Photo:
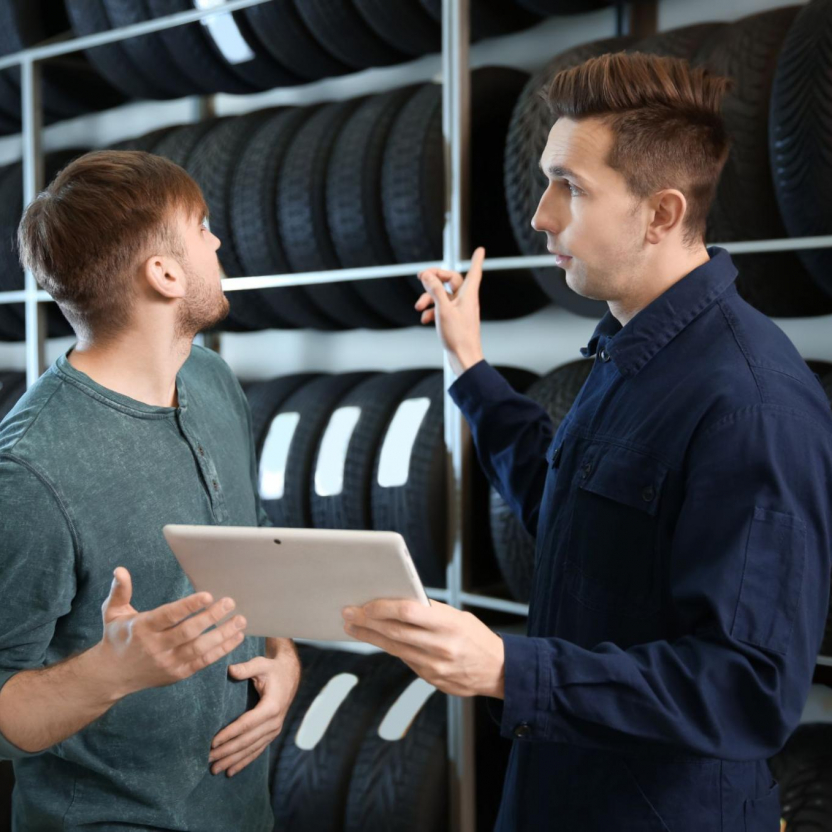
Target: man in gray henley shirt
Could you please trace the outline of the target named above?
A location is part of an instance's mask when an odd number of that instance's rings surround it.
[[[244,637],[245,620],[232,614],[220,628],[212,626],[228,614],[225,601],[195,591],[162,537],[164,524],[269,525],[259,501],[248,405],[236,377],[215,353],[191,343],[195,334],[228,314],[228,302],[221,290],[216,237],[205,227],[206,206],[197,186],[176,164],[143,153],[101,151],[77,159],[29,206],[19,229],[21,256],[72,322],[79,342],[37,381],[0,426],[0,593],[0,756],[14,760],[13,829],[43,832],[70,828],[266,832],[274,827],[267,780],[268,748],[298,687],[299,665],[292,641]]]

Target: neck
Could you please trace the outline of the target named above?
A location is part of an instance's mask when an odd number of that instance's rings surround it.
[[[192,338],[174,337],[172,330],[165,338],[155,327],[148,331],[127,330],[114,339],[101,342],[79,340],[68,357],[69,363],[101,385],[113,391],[149,405],[165,407],[178,405],[176,389],[176,375],[190,354]]]
[[[644,271],[634,276],[629,285],[627,294],[615,300],[608,300],[608,306],[613,316],[624,326],[640,311],[695,269],[709,261],[710,257],[705,246],[692,249],[674,250],[669,256],[656,258]]]

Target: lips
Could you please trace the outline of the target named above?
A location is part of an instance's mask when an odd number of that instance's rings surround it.
[[[556,256],[560,260],[566,261],[572,259],[572,256],[566,255],[559,252],[555,250],[548,246],[547,245],[547,250],[552,254]]]

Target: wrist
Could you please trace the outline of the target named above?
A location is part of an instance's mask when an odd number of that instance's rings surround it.
[[[479,347],[470,350],[458,351],[450,354],[450,361],[452,369],[456,375],[458,377],[484,359],[482,351]]]
[[[113,671],[118,668],[118,664],[105,654],[104,643],[100,642],[79,656],[80,664],[79,671],[91,683],[91,693],[97,703],[108,707],[113,705],[132,692],[121,678]]]

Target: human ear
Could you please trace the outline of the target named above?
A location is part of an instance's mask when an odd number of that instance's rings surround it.
[[[147,286],[151,291],[165,298],[180,298],[185,296],[185,278],[183,270],[175,259],[162,255],[152,255],[143,264],[141,271]]]
[[[675,189],[667,189],[656,194],[653,199],[653,216],[648,226],[646,238],[648,242],[654,244],[659,243],[675,230],[681,227],[686,212],[687,202],[683,193]]]

